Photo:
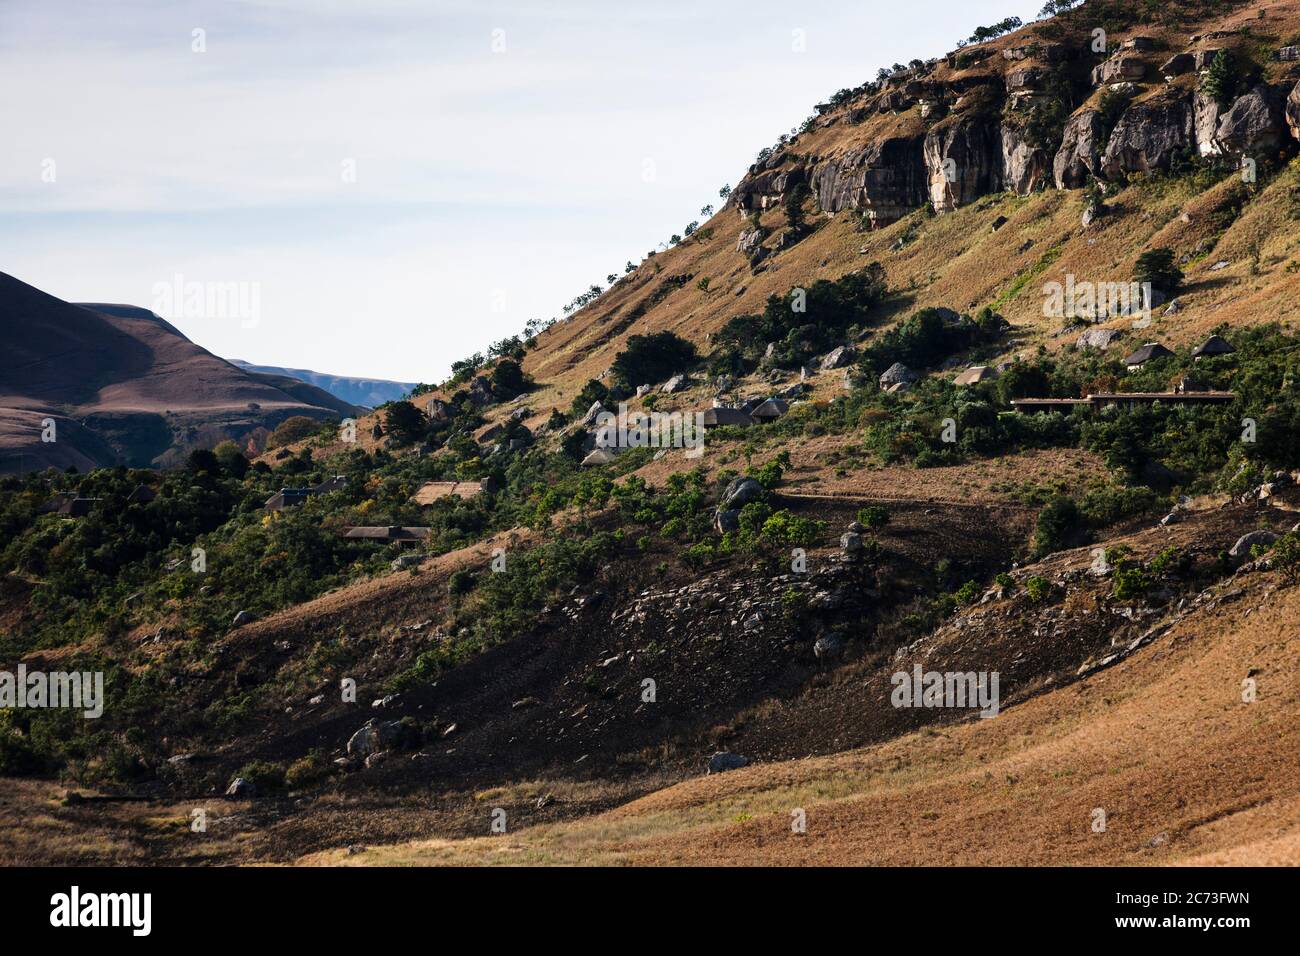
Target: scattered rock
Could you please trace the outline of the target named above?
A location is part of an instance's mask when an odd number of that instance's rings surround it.
[[[1280,536],[1271,531],[1263,530],[1257,530],[1243,535],[1237,540],[1229,551],[1229,557],[1235,560],[1245,560],[1250,558],[1252,549],[1256,545],[1272,545]]]
[[[707,772],[711,775],[745,767],[750,763],[749,759],[741,755],[725,751],[713,754],[709,759]]]

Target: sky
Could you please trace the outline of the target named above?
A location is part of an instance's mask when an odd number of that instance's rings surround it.
[[[224,357],[345,375],[432,382],[444,379],[451,363],[521,330],[529,319],[561,316],[563,304],[681,230],[742,176],[758,151],[795,126],[834,91],[870,80],[881,66],[943,55],[977,26],[1015,15],[1031,20],[1042,0],[936,0],[778,3],[760,0],[486,2],[423,0],[0,0],[0,112],[6,127],[0,151],[0,270],[70,302],[117,302],[153,308],[200,345]]]

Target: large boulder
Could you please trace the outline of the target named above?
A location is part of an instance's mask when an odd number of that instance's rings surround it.
[[[710,757],[707,767],[708,774],[715,774],[745,767],[750,763],[749,759],[741,755],[729,752],[717,752]]]
[[[1243,535],[1237,540],[1229,551],[1229,557],[1236,561],[1245,561],[1251,557],[1253,546],[1258,545],[1267,546],[1272,544],[1280,537],[1276,533],[1266,530],[1258,530]]]
[[[410,729],[400,721],[379,721],[373,718],[355,732],[348,741],[346,747],[347,754],[351,757],[365,757],[377,752],[405,745],[410,735]]]
[[[1053,176],[1058,189],[1076,189],[1084,187],[1100,170],[1099,148],[1102,132],[1102,123],[1097,111],[1087,111],[1073,115],[1065,124],[1061,145],[1053,160]]]
[[[1004,125],[1001,130],[1002,178],[1004,187],[1021,195],[1026,195],[1046,186],[1052,179],[1052,157],[1048,151],[1030,143],[1022,130]]]
[[[923,147],[930,201],[936,212],[947,212],[966,205],[983,196],[1000,190],[1002,165],[1001,140],[998,128],[981,116],[954,116],[934,126],[926,136]]]
[[[1096,349],[1104,351],[1117,339],[1122,335],[1122,331],[1115,329],[1093,328],[1084,331],[1076,341],[1075,346],[1076,350]]]
[[[856,350],[851,346],[841,346],[828,353],[821,361],[820,366],[821,370],[831,370],[845,367],[853,363],[857,355]]]
[[[904,364],[900,362],[896,362],[885,371],[879,378],[879,385],[882,390],[898,384],[909,384],[917,380],[919,376]]]
[[[1246,94],[1238,98],[1220,119],[1215,137],[1224,150],[1236,153],[1243,153],[1274,148],[1283,140],[1286,128],[1283,99],[1277,91],[1265,84],[1259,84]]]
[[[1190,101],[1180,95],[1135,103],[1124,112],[1109,138],[1101,164],[1102,175],[1108,181],[1121,181],[1128,173],[1148,173],[1169,168],[1175,155],[1193,142],[1193,109]]]
[[[746,504],[759,499],[765,494],[765,489],[757,480],[747,477],[738,477],[729,482],[719,503],[719,512],[734,509],[738,509]]]

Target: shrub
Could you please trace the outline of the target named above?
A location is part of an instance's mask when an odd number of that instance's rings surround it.
[[[698,354],[693,344],[668,330],[647,335],[634,335],[629,337],[626,348],[615,357],[611,370],[616,379],[630,386],[661,381],[686,370],[698,360]]]
[[[244,765],[236,772],[235,777],[242,777],[251,783],[260,793],[273,793],[284,789],[286,782],[286,773],[283,767],[275,763],[267,761],[254,761]]]
[[[1079,516],[1078,507],[1071,498],[1060,496],[1051,501],[1041,510],[1036,523],[1034,539],[1034,553],[1036,557],[1041,557],[1067,547],[1079,529]]]
[[[1045,578],[1035,575],[1028,578],[1025,583],[1026,592],[1031,600],[1036,603],[1042,602],[1048,595],[1050,591],[1050,584]]]
[[[524,373],[519,362],[508,358],[504,358],[497,362],[490,375],[490,383],[494,395],[503,400],[507,400],[531,390],[533,386],[533,380]]]
[[[1141,284],[1150,283],[1153,288],[1170,295],[1183,282],[1184,274],[1177,266],[1174,251],[1166,247],[1145,251],[1137,260],[1132,278],[1134,282]]]
[[[410,444],[422,439],[427,431],[428,421],[418,407],[409,401],[399,400],[388,405],[385,410],[385,429],[398,445]]]
[[[867,505],[857,511],[857,521],[869,530],[877,530],[885,526],[890,521],[890,513],[886,507],[877,505]]]
[[[317,430],[318,424],[314,419],[306,416],[291,416],[279,424],[271,433],[267,440],[266,448],[271,449],[303,440],[311,436]]]

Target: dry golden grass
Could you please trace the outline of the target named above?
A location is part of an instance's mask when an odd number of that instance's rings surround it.
[[[373,849],[363,857],[347,858],[336,852],[311,855],[302,863],[429,864],[1119,864],[1300,864],[1299,690],[1293,678],[1300,656],[1292,631],[1300,608],[1300,591],[1259,574],[1241,599],[1192,613],[1153,644],[1109,670],[1027,701],[992,720],[967,721],[835,756],[753,767],[685,782],[593,818],[472,840],[419,842]],[[1242,680],[1252,673],[1259,684],[1258,701],[1242,702]],[[807,814],[807,834],[791,832],[791,812],[799,807]],[[1091,828],[1096,807],[1106,811],[1105,833]]]

